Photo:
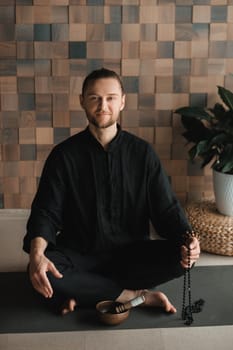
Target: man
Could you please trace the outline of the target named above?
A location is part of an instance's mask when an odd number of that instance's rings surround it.
[[[88,127],[83,131],[69,138],[54,148],[46,161],[37,193],[33,201],[24,242],[24,250],[30,254],[29,273],[33,288],[60,308],[63,315],[72,311],[79,305],[94,305],[101,300],[110,299],[125,302],[143,293],[146,298],[145,305],[153,307],[162,307],[168,312],[175,313],[176,309],[162,292],[147,290],[171,279],[181,276],[188,265],[187,249],[183,241],[183,235],[190,228],[182,209],[174,195],[158,158],[150,145],[143,140],[122,130],[117,123],[119,116],[125,105],[125,95],[121,80],[115,72],[103,68],[88,75],[84,81],[80,101],[88,119]],[[191,254],[191,265],[197,260],[200,252],[199,243],[196,238],[192,238],[189,243]],[[166,239],[162,240],[149,240],[149,223],[150,219],[159,234]]]

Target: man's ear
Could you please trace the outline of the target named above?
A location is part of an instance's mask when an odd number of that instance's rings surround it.
[[[121,111],[124,109],[125,105],[126,96],[125,93],[122,97],[122,104],[120,110]]]

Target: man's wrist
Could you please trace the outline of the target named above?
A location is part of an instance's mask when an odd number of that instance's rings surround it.
[[[39,249],[35,248],[31,248],[30,251],[30,257],[35,256],[40,256],[44,255],[44,250]]]
[[[31,241],[30,254],[30,256],[40,256],[44,255],[44,253],[47,247],[48,243],[46,240],[41,237],[37,237]]]

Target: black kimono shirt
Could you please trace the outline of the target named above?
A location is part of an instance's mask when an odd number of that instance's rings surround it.
[[[190,227],[182,209],[173,192],[167,177],[156,154],[149,143],[123,130],[118,125],[118,132],[106,151],[87,128],[83,131],[71,137],[54,147],[47,159],[42,173],[38,189],[32,204],[31,213],[27,225],[27,232],[24,238],[23,250],[30,252],[30,241],[36,237],[43,237],[48,243],[48,249],[53,247],[69,249],[85,254],[101,252],[138,240],[149,239],[149,222],[151,221],[158,234],[177,243],[181,240],[181,237]]]

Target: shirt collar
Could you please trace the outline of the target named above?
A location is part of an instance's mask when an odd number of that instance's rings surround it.
[[[122,136],[122,130],[120,125],[118,123],[117,126],[117,132],[116,136],[112,139],[108,146],[107,152],[113,152],[117,147],[120,144]],[[91,145],[95,145],[101,149],[103,150],[103,148],[96,138],[93,135],[89,130],[88,125],[87,128],[86,127],[85,132],[89,141],[90,141]]]

